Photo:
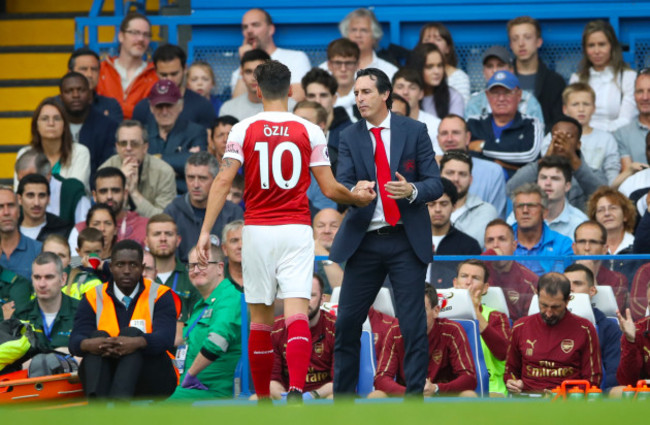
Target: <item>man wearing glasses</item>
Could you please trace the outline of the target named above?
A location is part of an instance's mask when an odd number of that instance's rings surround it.
[[[142,216],[151,217],[162,212],[166,206],[170,204],[177,194],[173,168],[164,161],[147,153],[149,148],[148,135],[139,121],[131,120],[126,120],[117,127],[115,147],[117,154],[109,158],[100,168],[111,167],[119,168],[126,177],[126,186],[131,200],[135,206],[135,211]]]
[[[511,72],[504,70],[499,70],[491,77],[487,84],[486,93],[492,113],[481,117],[470,118],[467,123],[468,129],[473,136],[468,149],[496,162],[503,167],[510,176],[520,167],[538,158],[543,137],[544,126],[536,119],[520,113],[518,107],[522,94],[519,81]]]
[[[99,81],[97,87],[97,94],[115,98],[119,102],[124,114],[124,118],[130,119],[136,104],[147,96],[152,86],[158,79],[153,64],[144,60],[143,58],[148,49],[151,38],[151,26],[147,17],[139,13],[132,12],[125,16],[120,25],[118,39],[120,44],[118,56],[108,58],[101,63]]]
[[[573,254],[571,239],[550,229],[544,220],[548,210],[548,195],[536,183],[526,183],[514,191],[513,205],[516,222],[513,227],[518,242],[513,255],[530,256],[546,255],[553,256],[567,256]],[[520,262],[539,276],[551,271],[564,271],[563,261],[551,260],[521,260]]]
[[[353,90],[355,79],[355,74],[359,64],[360,50],[357,44],[346,38],[340,38],[329,43],[327,50],[327,58],[329,59],[318,67],[328,70],[334,77],[338,83],[337,98],[334,106],[344,108],[353,122],[356,122],[361,116],[356,106]]]

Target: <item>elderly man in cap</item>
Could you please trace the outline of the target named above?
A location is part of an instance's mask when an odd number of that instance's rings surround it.
[[[151,112],[156,120],[147,123],[147,130],[149,141],[149,154],[158,157],[171,165],[176,174],[177,193],[185,193],[187,189],[184,177],[184,169],[186,161],[192,153],[207,149],[207,134],[203,127],[179,117],[183,107],[183,97],[175,83],[169,80],[160,80],[154,85],[148,97]]]
[[[496,72],[502,70],[506,70],[514,73],[512,56],[508,50],[504,47],[499,45],[494,45],[487,49],[482,56],[483,72],[484,80],[488,82]],[[484,116],[492,112],[488,100],[485,90],[481,90],[472,94],[465,108],[465,118],[475,118],[480,116]],[[532,116],[544,124],[543,112],[540,104],[536,98],[530,91],[522,90],[522,95],[518,105],[518,109],[521,114]]]
[[[517,109],[522,96],[522,91],[517,77],[509,71],[501,70],[494,73],[488,82],[486,90],[486,95],[492,112],[484,116],[468,119],[467,126],[473,137],[468,148],[480,156],[494,161],[503,167],[510,176],[521,166],[537,159],[539,155],[543,136],[543,124],[538,120],[527,115],[522,115]]]

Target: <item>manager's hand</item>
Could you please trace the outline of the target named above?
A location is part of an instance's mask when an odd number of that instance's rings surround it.
[[[412,185],[397,171],[396,174],[397,180],[388,182],[385,185],[385,190],[389,193],[388,197],[392,199],[402,199],[410,197],[413,193],[414,190]]]

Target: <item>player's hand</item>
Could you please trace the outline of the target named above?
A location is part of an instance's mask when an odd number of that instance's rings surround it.
[[[211,239],[209,234],[202,231],[201,233],[196,246],[197,258],[201,265],[207,265],[210,257]]]
[[[506,386],[508,391],[512,393],[519,394],[523,391],[524,385],[522,380],[518,379],[508,379],[506,382]]]
[[[477,287],[469,291],[470,298],[474,307],[477,311],[481,311],[480,310],[482,295],[482,289],[481,287]]]
[[[408,197],[413,194],[413,188],[409,182],[398,172],[395,173],[397,180],[393,181],[390,181],[385,184],[385,190],[389,193],[388,197],[392,199],[403,199]]]
[[[631,312],[628,307],[626,310],[626,315],[625,319],[620,313],[620,310],[616,312],[619,324],[621,330],[628,342],[633,343],[635,342],[636,331],[636,327],[634,322],[631,316]]]
[[[355,200],[353,204],[359,207],[364,207],[370,204],[376,197],[376,193],[374,190],[374,182],[368,181],[359,181],[352,192],[352,194]]]
[[[433,383],[427,378],[425,382],[425,386],[423,391],[423,395],[426,396],[432,396],[436,394],[438,390],[438,388],[437,384]]]

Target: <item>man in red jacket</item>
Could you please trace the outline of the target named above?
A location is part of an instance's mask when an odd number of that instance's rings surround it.
[[[126,15],[120,25],[118,36],[120,47],[118,56],[105,59],[101,64],[99,80],[96,90],[98,94],[114,98],[120,103],[125,119],[130,119],[136,104],[147,96],[158,78],[152,63],[145,62],[143,58],[148,49],[151,38],[151,24],[145,15],[133,12]]]
[[[425,292],[425,307],[427,322],[427,330],[429,349],[429,362],[426,382],[423,393],[424,396],[446,395],[459,395],[465,397],[476,397],[474,390],[477,384],[475,369],[467,337],[461,325],[451,320],[438,318],[440,311],[437,292],[433,286],[427,285]],[[370,394],[369,398],[405,395],[405,385],[403,365],[404,359],[404,347],[403,340],[398,327],[391,327],[385,341],[385,345],[379,355],[377,373],[374,380],[376,390]]]
[[[629,307],[626,311],[626,316],[624,319],[620,313],[621,312],[617,312],[619,323],[623,336],[621,339],[621,356],[616,376],[619,384],[635,386],[638,380],[645,379],[650,379],[650,316],[646,317],[634,322],[631,315]],[[649,300],[650,298],[650,284],[645,288]],[[613,389],[610,394],[614,396],[617,394],[617,389]],[[622,387],[618,387],[618,391],[621,391]]]

